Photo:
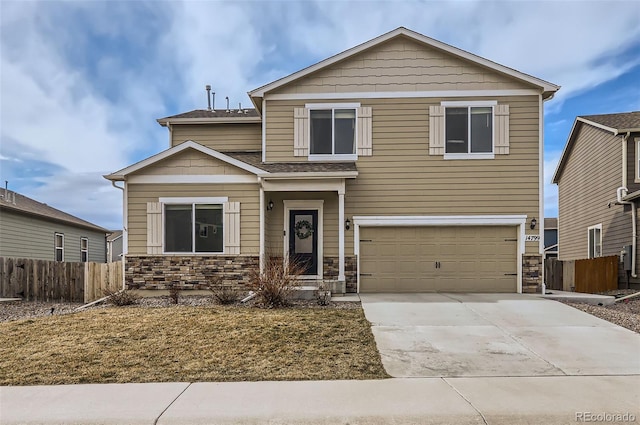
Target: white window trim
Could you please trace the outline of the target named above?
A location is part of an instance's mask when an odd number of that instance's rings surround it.
[[[198,256],[225,255],[227,250],[225,243],[228,229],[224,221],[226,211],[225,205],[228,201],[228,197],[162,197],[158,199],[161,204],[162,218],[162,254],[167,255],[182,256],[180,255],[193,256]],[[192,252],[170,252],[166,251],[165,242],[166,229],[165,228],[165,210],[164,205],[170,205],[172,204],[191,204],[192,206],[192,224],[195,223],[195,209],[193,206],[199,204],[222,204],[223,208],[222,212],[223,230],[223,250],[220,252],[195,252],[195,247],[194,234],[192,233]]]
[[[89,262],[89,239],[86,237],[81,237],[80,240],[80,259],[82,263],[82,254],[86,252],[86,262]],[[84,248],[83,247],[83,242],[86,242],[86,249]]]
[[[592,226],[589,226],[587,232],[587,258],[590,259],[595,258],[599,258],[603,256],[602,231],[602,223],[597,224]],[[592,229],[596,229],[600,230],[599,234],[600,238],[599,242],[600,250],[600,255],[598,256],[591,256],[590,247],[590,238],[591,230],[594,230]]]
[[[495,159],[495,106],[497,105],[497,101],[443,101],[439,104],[445,108],[444,119],[445,120],[444,141],[444,160],[457,160],[480,159]],[[469,152],[465,153],[447,153],[446,128],[446,107],[491,107],[492,111],[492,152],[488,153],[473,153]],[[469,124],[468,132],[469,144],[468,149],[471,149],[471,127]]]
[[[323,279],[323,269],[324,265],[323,248],[323,210],[324,200],[284,200],[284,227],[283,250],[285,259],[289,259],[289,240],[290,210],[318,210],[318,225],[317,232],[318,236],[317,243],[318,271],[318,275],[309,275],[299,276],[299,279],[304,280],[310,280]]]
[[[59,249],[62,253],[61,262],[64,262],[64,256],[65,258],[64,251],[64,235],[65,234],[56,232],[55,234],[54,232],[54,261],[58,261],[57,258],[57,253]],[[58,248],[57,241],[59,235],[61,238],[62,245]]]
[[[308,136],[307,134],[309,148],[308,161],[353,161],[357,160],[358,126],[358,109],[362,105],[358,102],[354,103],[311,103],[305,104],[308,122]],[[329,109],[334,110],[337,109],[354,109],[355,113],[354,144],[355,154],[311,154],[311,110],[325,110]],[[334,140],[332,140],[332,150],[335,149]],[[332,127],[333,125],[333,116],[332,118]],[[332,139],[334,136],[332,133]]]
[[[635,145],[635,171],[634,182],[639,184],[640,180],[640,137],[636,137],[635,139],[634,137]]]

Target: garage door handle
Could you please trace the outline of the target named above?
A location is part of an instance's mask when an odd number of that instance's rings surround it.
[[[361,273],[358,275],[363,276],[372,276],[372,274],[370,273]]]
[[[508,276],[517,276],[517,273],[506,273],[503,275]]]
[[[367,240],[363,239],[360,239],[360,242],[372,242],[372,240],[368,239]]]

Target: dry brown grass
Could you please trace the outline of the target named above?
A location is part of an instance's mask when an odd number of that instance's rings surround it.
[[[361,309],[316,309],[296,308],[272,310],[237,307],[192,307],[176,306],[168,308],[105,308],[74,314],[0,323],[0,385],[24,385],[98,383],[292,380],[373,379],[386,377],[369,325]]]

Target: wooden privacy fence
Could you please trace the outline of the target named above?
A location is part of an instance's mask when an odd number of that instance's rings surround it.
[[[0,297],[5,298],[21,297],[25,300],[32,301],[63,302],[90,302],[102,297],[104,289],[117,290],[121,288],[123,279],[122,262],[106,263],[79,263],[0,257]]]
[[[613,256],[602,257],[591,259],[561,261],[554,258],[549,258],[545,260],[545,282],[547,290],[557,290],[572,291],[586,293],[595,293],[618,289],[618,278],[619,256]]]
[[[613,256],[601,257],[592,259],[578,260],[575,261],[575,292],[594,293],[618,289],[618,267],[619,257],[615,255]]]

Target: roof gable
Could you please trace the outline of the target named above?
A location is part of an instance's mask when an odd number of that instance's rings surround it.
[[[269,94],[291,94],[325,92],[336,93],[419,91],[426,91],[534,89],[538,87],[513,77],[479,65],[475,62],[454,55],[404,35],[400,35],[375,45],[338,62],[272,90]]]
[[[623,113],[580,116],[576,117],[559,161],[553,176],[551,182],[557,184],[565,167],[577,138],[580,133],[582,126],[587,125],[597,128],[614,136],[635,132],[640,132],[640,112],[627,112]]]
[[[125,177],[142,169],[158,163],[172,156],[189,149],[192,149],[228,164],[232,165],[253,174],[264,174],[263,170],[231,157],[225,154],[199,144],[193,141],[186,141],[182,143],[132,165],[108,175],[105,175],[104,178],[114,181],[124,181]]]
[[[249,175],[253,174],[247,170],[214,157],[195,149],[189,148],[169,156],[137,171],[142,172],[146,175],[183,175],[188,174],[211,175]]]
[[[360,45],[333,56],[309,67],[251,91],[249,95],[256,106],[260,107],[259,98],[263,98],[266,93],[275,91],[277,89],[346,59],[354,56],[397,37],[405,37],[416,42],[466,61],[472,62],[477,65],[514,78],[540,88],[541,92],[545,98],[550,96],[559,89],[559,86],[504,66],[457,48],[402,27],[373,39]]]

